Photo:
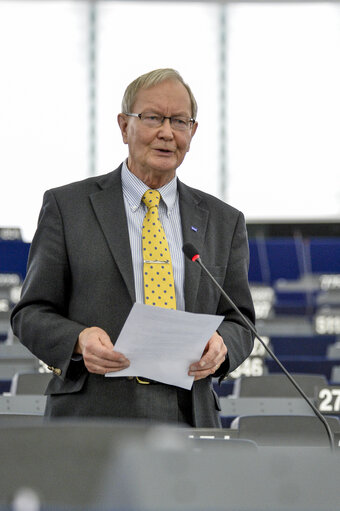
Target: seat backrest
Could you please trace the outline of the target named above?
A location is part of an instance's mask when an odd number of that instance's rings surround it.
[[[300,394],[289,380],[285,374],[277,373],[266,374],[268,375],[243,377],[236,380],[234,384],[233,395],[237,397],[300,397]],[[315,389],[320,386],[323,387],[327,385],[327,378],[322,374],[293,374],[294,378],[308,397],[315,397]]]
[[[340,238],[312,238],[310,241],[310,255],[312,272],[318,274],[322,273],[326,274],[331,273],[340,273]]]
[[[261,263],[261,259],[259,254],[258,245],[256,239],[249,239],[249,250],[250,256],[249,267],[248,278],[251,283],[265,283],[266,279],[263,270],[263,266]]]
[[[43,415],[23,414],[12,414],[0,413],[0,428],[5,427],[14,427],[39,426],[44,425],[47,419]]]
[[[48,384],[52,377],[52,373],[16,373],[12,380],[10,391],[11,395],[42,395],[44,394]]]
[[[269,269],[272,283],[279,279],[296,280],[300,278],[305,273],[304,259],[304,245],[299,238],[272,238],[266,240],[266,247]]]
[[[311,446],[321,446],[325,447],[329,446],[329,439],[325,427],[321,422],[318,417],[306,415],[305,416],[295,415],[259,415],[255,416],[247,416],[239,417],[232,423],[232,427],[237,427],[239,434],[239,438],[251,440],[260,446],[269,445],[278,446],[282,445]],[[327,421],[333,433],[339,433],[340,427],[339,420],[335,417],[328,417]]]

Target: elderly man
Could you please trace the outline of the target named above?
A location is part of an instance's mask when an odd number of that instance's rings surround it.
[[[37,230],[32,243],[22,296],[12,315],[12,328],[23,344],[50,367],[55,374],[47,389],[46,415],[51,417],[74,416],[142,419],[200,427],[220,427],[219,402],[212,386],[212,377],[222,378],[237,367],[250,354],[253,344],[252,335],[197,265],[183,258],[182,245],[189,241],[198,248],[210,271],[250,321],[254,322],[254,311],[247,280],[248,248],[244,217],[240,212],[212,196],[184,185],[176,176],[177,169],[183,161],[197,128],[195,99],[189,87],[174,69],[159,69],[141,76],[127,86],[118,120],[124,143],[128,145],[128,158],[113,172],[45,192]],[[201,358],[188,367],[188,374],[195,376],[191,391],[137,377],[105,378],[106,372],[118,372],[129,366],[129,360],[113,348],[134,302],[200,313],[224,315],[225,319],[207,343]]]

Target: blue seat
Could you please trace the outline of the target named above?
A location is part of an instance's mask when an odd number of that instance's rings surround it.
[[[283,237],[285,238],[253,238],[249,240],[250,258],[249,278],[250,282],[261,282],[267,284],[274,284],[278,279],[297,280],[303,276],[308,270],[306,263],[306,249],[308,249],[305,242],[299,238]]]
[[[317,309],[316,300],[316,294],[308,291],[297,292],[281,291],[275,289],[275,302],[273,308],[276,315],[306,315],[310,317],[314,315]]]
[[[11,380],[7,380],[7,379],[5,380],[0,380],[0,395],[6,392],[9,392],[10,390],[11,384]]]
[[[336,335],[315,335],[313,336],[304,336],[282,337],[271,337],[270,340],[271,346],[276,356],[280,357],[293,356],[313,356],[326,357],[328,347],[336,342]]]
[[[0,240],[0,273],[15,273],[20,275],[23,280],[26,275],[26,269],[29,250],[30,244],[25,242],[16,240],[10,241]]]
[[[305,273],[306,269],[304,266],[305,257],[304,256],[305,245],[300,238],[272,238],[266,240],[266,248],[271,281],[273,283],[279,279],[298,280]]]
[[[321,274],[327,274],[336,273],[340,274],[340,238],[312,238],[310,241],[309,246],[311,265],[311,269],[312,273]]]
[[[221,415],[220,417],[222,428],[230,428],[231,425],[234,420],[235,420],[236,416],[225,416]]]
[[[281,362],[289,372],[295,373],[324,374],[328,381],[331,381],[332,377],[332,371],[335,366],[340,366],[340,360],[329,360],[324,357],[298,357],[294,356],[288,357],[280,357]],[[270,374],[271,373],[281,372],[281,370],[275,361],[271,359],[266,359],[265,364]]]
[[[250,257],[248,277],[250,283],[270,283],[269,273],[266,270],[266,264],[263,260],[263,255],[261,252],[261,248],[257,239],[249,239],[249,247]],[[264,249],[264,243],[263,246]]]
[[[234,384],[234,380],[223,380],[220,385],[216,382],[214,382],[213,386],[215,391],[219,397],[222,397],[230,395],[233,393]]]

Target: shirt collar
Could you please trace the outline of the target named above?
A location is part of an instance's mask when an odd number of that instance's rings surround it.
[[[141,199],[143,195],[149,188],[136,176],[128,169],[126,161],[124,161],[122,167],[122,185],[123,193],[127,200],[132,211],[136,211],[141,204]],[[168,215],[170,214],[175,204],[177,197],[177,177],[175,176],[169,183],[158,189],[166,206]]]

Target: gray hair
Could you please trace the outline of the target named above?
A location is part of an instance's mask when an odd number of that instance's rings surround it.
[[[122,113],[131,113],[135,102],[137,94],[140,89],[146,89],[167,80],[176,80],[183,84],[188,92],[190,98],[192,114],[191,114],[194,119],[196,119],[197,113],[197,103],[193,94],[188,84],[185,83],[181,75],[176,70],[169,68],[164,68],[151,71],[142,75],[129,84],[125,91],[122,102]]]

